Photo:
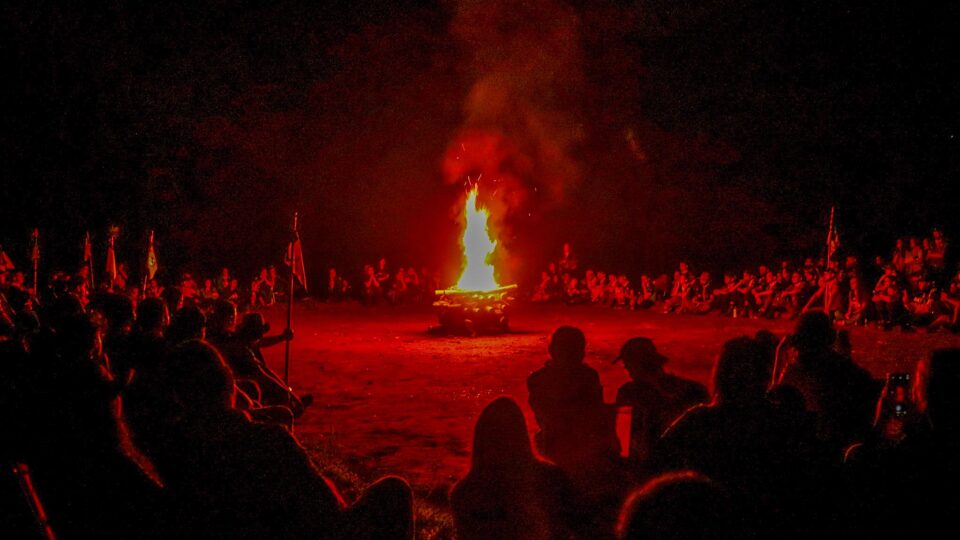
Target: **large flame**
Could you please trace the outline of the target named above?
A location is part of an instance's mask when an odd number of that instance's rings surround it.
[[[477,204],[477,187],[475,186],[470,192],[467,198],[464,212],[466,220],[466,225],[462,239],[464,268],[454,288],[467,291],[487,291],[497,289],[499,285],[494,276],[494,266],[489,262],[498,243],[490,237],[488,227],[489,211],[485,208],[479,208]]]

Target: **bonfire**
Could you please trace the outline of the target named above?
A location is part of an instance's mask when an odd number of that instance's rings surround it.
[[[476,335],[482,333],[499,333],[508,331],[508,308],[517,285],[500,285],[496,278],[492,259],[498,243],[491,236],[489,229],[489,211],[477,204],[477,185],[467,195],[464,211],[466,225],[461,240],[463,267],[458,280],[452,288],[436,291],[437,299],[433,305],[437,308],[440,325],[436,330],[450,333]]]

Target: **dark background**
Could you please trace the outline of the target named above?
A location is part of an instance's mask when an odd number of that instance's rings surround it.
[[[115,1],[103,9],[67,2],[13,2],[0,9],[0,47],[4,63],[0,151],[0,241],[19,266],[27,267],[27,238],[33,227],[40,227],[45,268],[73,268],[79,261],[83,230],[93,231],[99,268],[108,224],[122,225],[117,256],[137,267],[149,229],[155,229],[161,267],[210,272],[225,264],[248,275],[265,263],[280,263],[292,211],[302,212],[307,268],[315,281],[330,264],[352,271],[382,255],[398,264],[432,265],[455,272],[458,230],[453,215],[463,187],[443,169],[469,127],[493,131],[517,146],[500,166],[516,174],[511,188],[517,197],[498,212],[498,233],[509,254],[503,267],[516,279],[530,275],[568,239],[589,265],[618,272],[663,271],[681,258],[716,271],[786,256],[820,256],[830,205],[836,205],[843,248],[866,255],[887,254],[896,236],[928,233],[936,224],[957,240],[960,228],[952,187],[960,167],[960,72],[955,52],[957,7],[901,1],[643,0],[632,2],[360,2],[281,1],[209,2],[191,6]],[[492,71],[503,81],[505,107],[484,113],[465,105]]]

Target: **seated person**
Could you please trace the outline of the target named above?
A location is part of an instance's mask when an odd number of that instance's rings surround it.
[[[597,371],[583,363],[585,352],[585,337],[579,329],[563,325],[553,333],[548,349],[550,358],[546,365],[530,375],[527,380],[530,404],[540,429],[535,438],[541,454],[563,467],[578,467],[583,463],[618,450],[614,425],[605,426],[598,419],[604,418],[608,411],[603,402],[603,391]]]
[[[615,361],[622,361],[631,379],[617,390],[616,405],[633,407],[631,427],[631,446],[629,454],[632,460],[643,461],[648,457],[656,441],[671,423],[691,407],[708,401],[709,397],[705,388],[699,383],[665,372],[663,368],[668,359],[659,353],[651,340],[643,337],[635,337],[625,342]]]
[[[584,519],[577,515],[577,503],[571,482],[560,468],[536,457],[532,450],[523,413],[513,399],[502,397],[490,403],[482,412],[475,426],[471,466],[468,474],[453,486],[450,493],[450,503],[458,539],[463,540],[486,539],[494,540],[527,539],[559,540],[571,538],[584,524]]]
[[[190,341],[174,349],[165,361],[165,382],[172,401],[179,404],[180,412],[174,422],[167,426],[166,443],[150,454],[176,506],[177,524],[186,535],[201,538],[303,538],[412,539],[412,497],[409,486],[399,478],[387,478],[375,483],[352,505],[348,505],[333,484],[318,472],[304,449],[290,433],[278,426],[254,423],[243,413],[234,409],[235,387],[232,373],[214,347],[200,341]]]

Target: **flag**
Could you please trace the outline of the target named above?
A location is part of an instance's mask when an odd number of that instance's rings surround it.
[[[15,270],[15,265],[5,252],[2,246],[0,246],[0,273]]]
[[[88,267],[92,261],[92,248],[91,237],[89,231],[87,231],[85,237],[83,246],[82,263],[82,267]]]
[[[149,239],[149,243],[146,261],[147,277],[152,280],[154,277],[158,269],[158,262],[154,247],[154,232],[150,230]]]
[[[117,268],[115,252],[115,239],[119,232],[119,228],[115,226],[111,226],[109,230],[109,234],[105,272],[109,276],[111,286],[117,275]]]
[[[7,255],[0,245],[0,272],[3,272],[15,270],[15,266],[11,259]]]
[[[31,253],[30,257],[35,267],[38,263],[40,258],[39,239],[39,229],[34,229],[31,235],[30,245]]]
[[[839,248],[840,246],[840,241],[839,236],[834,218],[834,208],[831,208],[831,213],[830,222],[827,239],[827,258],[829,261]]]
[[[286,265],[291,267],[291,272],[297,279],[305,290],[307,290],[307,286],[301,241],[299,236],[298,219],[295,214],[294,223],[294,239],[288,246],[287,253],[284,261]]]
[[[285,261],[286,266],[290,266],[293,261],[292,272],[304,289],[307,290],[306,276],[303,258],[301,241],[297,235],[295,240],[289,244]]]

